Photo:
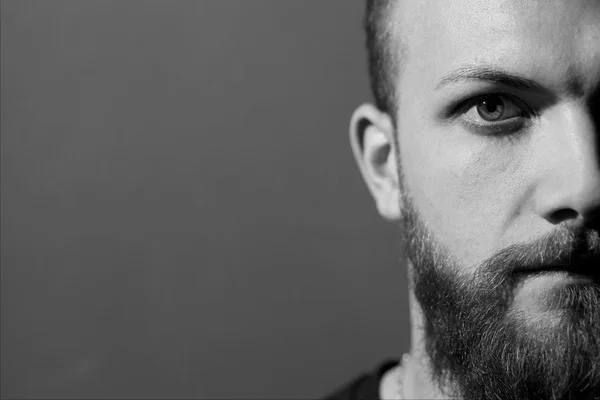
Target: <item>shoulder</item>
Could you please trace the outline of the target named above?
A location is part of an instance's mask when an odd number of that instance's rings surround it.
[[[325,400],[380,400],[380,384],[385,374],[399,365],[399,360],[394,360],[390,359],[383,362],[373,369],[353,379],[325,398]]]

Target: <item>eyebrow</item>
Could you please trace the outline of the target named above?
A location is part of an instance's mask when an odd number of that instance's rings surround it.
[[[530,79],[511,74],[501,70],[488,67],[468,66],[463,66],[443,77],[434,89],[438,90],[446,85],[468,81],[483,81],[496,83],[512,87],[516,89],[541,92],[546,90],[542,85],[535,81]]]

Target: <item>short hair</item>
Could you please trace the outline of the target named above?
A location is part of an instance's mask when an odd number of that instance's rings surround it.
[[[394,84],[397,71],[397,59],[401,55],[392,50],[397,46],[392,46],[392,25],[390,18],[394,4],[396,0],[367,0],[363,24],[366,35],[366,45],[368,60],[368,67],[371,90],[373,94],[376,106],[382,111],[388,113],[394,120],[395,98],[395,89]]]

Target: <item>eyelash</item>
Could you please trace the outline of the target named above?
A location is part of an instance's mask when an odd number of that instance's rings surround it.
[[[505,93],[488,93],[476,96],[463,101],[455,108],[454,115],[461,119],[461,123],[469,130],[479,135],[503,138],[513,136],[521,132],[528,126],[530,121],[537,114],[528,106],[524,100],[514,95]],[[477,106],[483,99],[494,96],[500,97],[506,101],[511,102],[522,111],[523,116],[506,119],[496,122],[491,122],[484,124],[478,123],[463,117],[472,108]]]

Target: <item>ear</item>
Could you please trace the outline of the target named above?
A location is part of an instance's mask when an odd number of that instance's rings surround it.
[[[388,220],[397,220],[401,217],[400,190],[394,138],[395,130],[391,119],[389,115],[378,110],[375,106],[368,104],[363,104],[355,110],[352,116],[350,126],[350,140],[354,156],[364,179],[374,199],[380,215]]]

